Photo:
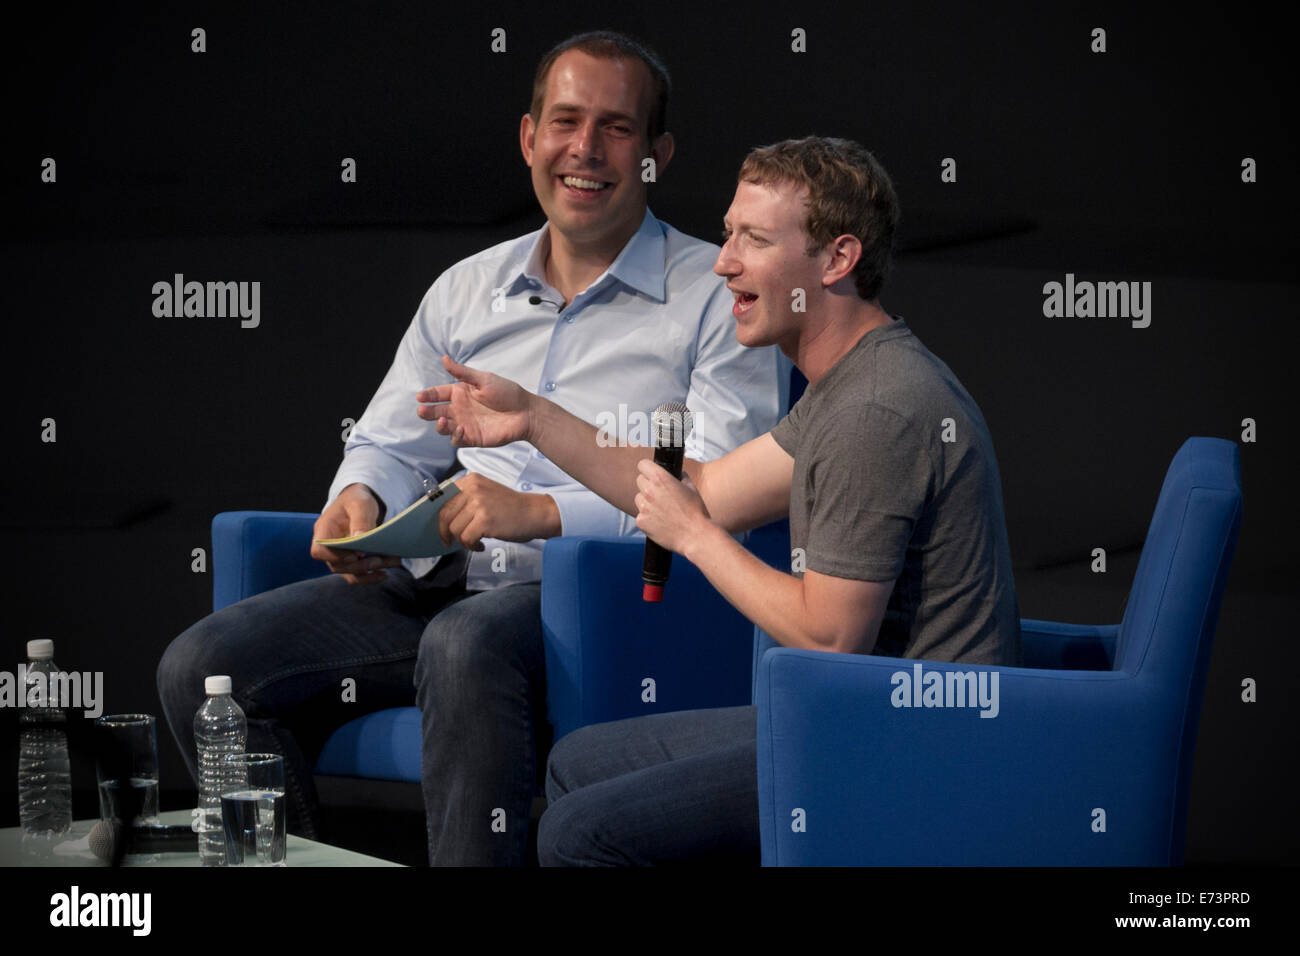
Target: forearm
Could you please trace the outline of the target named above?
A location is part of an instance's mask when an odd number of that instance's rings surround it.
[[[826,650],[836,649],[831,638],[817,634],[816,617],[805,604],[804,581],[769,566],[739,544],[717,524],[709,522],[692,538],[683,555],[697,566],[719,593],[748,619],[760,627],[784,646],[803,649]]]
[[[616,436],[602,436],[596,427],[578,418],[554,403],[539,396],[532,396],[528,441],[550,460],[581,484],[629,515],[636,515],[637,469],[638,462],[653,455],[653,449],[644,446],[618,445]],[[601,438],[608,442],[603,447]]]
[[[536,532],[534,538],[550,538],[560,536],[563,532],[560,511],[554,498],[546,494],[528,494],[525,498],[530,499],[533,527]]]

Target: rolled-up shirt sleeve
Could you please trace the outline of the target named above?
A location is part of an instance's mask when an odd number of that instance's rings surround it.
[[[546,491],[555,501],[561,517],[562,533],[567,536],[579,535],[588,536],[623,536],[640,534],[634,518],[579,485],[572,488],[552,489]]]

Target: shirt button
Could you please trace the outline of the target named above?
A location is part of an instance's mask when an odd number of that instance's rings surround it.
[[[574,322],[574,317],[571,315],[565,318],[566,323],[571,324]]]
[[[556,383],[550,381],[545,384],[545,390],[549,392],[553,392],[556,388]]]
[[[530,491],[534,486],[529,482],[526,481],[521,483],[521,489],[524,491]]]

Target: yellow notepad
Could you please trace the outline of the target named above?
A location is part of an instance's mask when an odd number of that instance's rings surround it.
[[[341,538],[317,539],[316,543],[327,547],[362,551],[369,553],[409,558],[436,557],[461,547],[456,540],[449,546],[443,543],[438,531],[440,510],[459,490],[453,479],[447,479],[427,495],[423,495],[400,513],[372,530]]]

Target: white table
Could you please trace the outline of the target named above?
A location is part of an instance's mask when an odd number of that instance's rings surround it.
[[[68,833],[33,852],[31,845],[24,846],[21,827],[0,829],[0,866],[75,867],[107,867],[106,863],[93,855],[89,849],[88,838],[91,829],[99,820],[75,820]],[[400,864],[291,835],[286,838],[286,864],[291,867],[396,867]],[[197,852],[169,852],[149,856],[140,860],[128,858],[123,865],[158,867],[199,867]],[[190,810],[176,810],[159,814],[161,823],[190,825],[192,817]]]

